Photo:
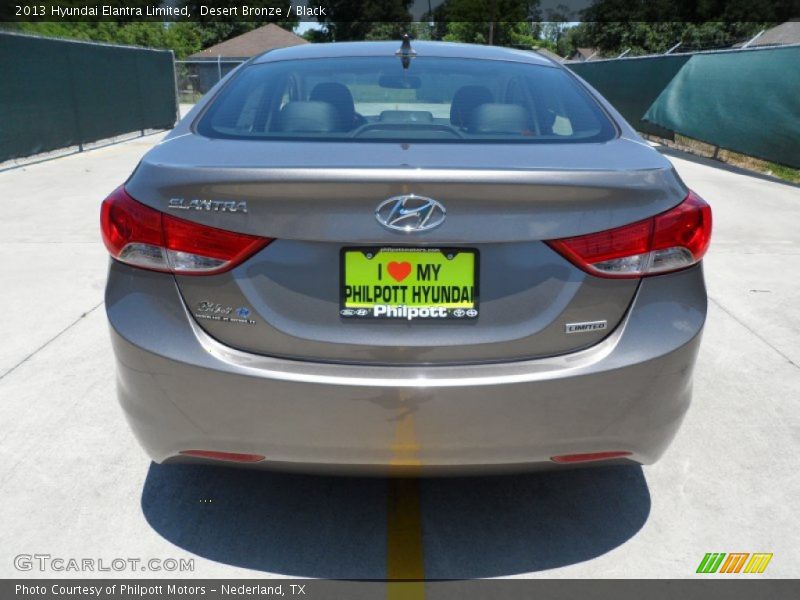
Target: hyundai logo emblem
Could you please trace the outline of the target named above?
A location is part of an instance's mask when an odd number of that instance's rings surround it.
[[[390,198],[380,203],[376,209],[375,216],[379,223],[389,229],[410,233],[430,230],[442,224],[446,215],[445,207],[435,200],[426,197],[410,194]]]

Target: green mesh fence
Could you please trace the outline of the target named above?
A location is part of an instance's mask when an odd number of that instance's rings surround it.
[[[0,161],[28,156],[61,148],[83,144],[131,132],[172,127],[176,121],[177,103],[175,91],[173,56],[171,52],[78,42],[0,33]]]
[[[674,132],[736,152],[794,167],[800,167],[800,45],[724,52],[677,55],[571,63],[567,65],[605,96],[638,131],[672,139]]]
[[[692,138],[747,155],[795,167],[800,169],[800,46],[791,46],[723,53],[694,55],[664,89],[643,117],[647,120]]]
[[[654,101],[689,59],[689,55],[666,55],[666,56],[572,63],[566,65],[601,93],[624,117],[631,125],[639,131],[667,138],[672,138],[672,131],[641,119]]]

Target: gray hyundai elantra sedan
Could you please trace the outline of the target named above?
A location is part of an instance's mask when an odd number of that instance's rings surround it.
[[[659,458],[675,434],[690,403],[693,369],[705,319],[707,300],[701,264],[711,233],[711,208],[682,182],[669,162],[647,144],[600,95],[569,70],[537,54],[501,48],[405,40],[401,42],[314,44],[272,51],[248,61],[216,85],[101,205],[102,235],[111,257],[106,295],[121,406],[139,441],[155,462],[209,462],[301,470],[386,474],[460,473],[627,461],[648,464]]]

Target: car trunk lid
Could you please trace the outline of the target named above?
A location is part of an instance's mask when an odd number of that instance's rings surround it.
[[[621,321],[635,294],[639,280],[611,280],[588,275],[548,247],[543,241],[608,229],[657,214],[679,203],[687,191],[666,160],[637,140],[618,139],[604,144],[496,145],[270,142],[215,140],[187,135],[168,139],[145,158],[125,187],[137,200],[181,218],[232,231],[276,238],[269,246],[232,271],[216,275],[175,277],[188,309],[204,329],[225,344],[255,353],[308,360],[393,364],[443,364],[516,360],[567,353],[597,343]],[[454,248],[476,250],[479,266],[476,275],[479,317],[438,320],[382,320],[341,318],[343,247],[421,249]],[[387,198],[410,194],[436,199],[447,211],[443,223],[431,231],[408,233],[381,227],[374,211]]]

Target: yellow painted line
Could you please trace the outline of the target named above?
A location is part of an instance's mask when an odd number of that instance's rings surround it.
[[[421,464],[419,457],[419,446],[416,435],[412,409],[404,405],[396,417],[395,436],[391,447],[392,453],[391,468],[404,475],[390,477],[388,485],[387,528],[387,600],[425,600],[424,578],[424,565],[419,480],[415,476],[415,471]]]
[[[396,417],[395,435],[393,443],[391,446],[392,453],[391,466],[398,469],[404,466],[412,475],[415,467],[419,467],[421,463],[418,456],[420,448],[416,436],[414,417],[412,409],[404,406]],[[408,393],[405,391],[400,391],[401,399]]]

